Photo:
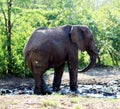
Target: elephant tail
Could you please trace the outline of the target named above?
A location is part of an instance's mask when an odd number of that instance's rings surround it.
[[[24,78],[26,78],[26,57],[24,60]]]
[[[31,60],[32,60],[32,54],[30,53],[25,53],[27,54],[23,56],[25,56],[24,63],[24,77],[28,76],[27,75],[27,65],[32,72],[33,72],[33,64]]]

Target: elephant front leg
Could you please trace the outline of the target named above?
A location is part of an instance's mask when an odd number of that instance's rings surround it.
[[[76,59],[77,60],[70,58],[70,60],[68,62],[69,71],[70,83],[70,90],[73,91],[78,94],[79,93],[80,93],[78,90],[77,80],[78,72],[78,60]]]
[[[70,83],[70,88],[72,91],[76,91],[78,87],[77,84],[77,70],[75,69],[70,69],[69,71]]]
[[[62,64],[62,65],[56,68],[55,69],[54,77],[53,84],[53,91],[57,91],[56,92],[60,90],[61,79],[63,74],[64,66],[64,64]]]

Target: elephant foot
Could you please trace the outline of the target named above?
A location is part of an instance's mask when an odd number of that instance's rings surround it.
[[[47,90],[43,90],[40,92],[44,95],[48,95],[47,94],[49,95],[52,94],[52,91],[49,89],[45,89]]]
[[[43,95],[50,94],[48,95],[52,94],[52,92],[48,87],[43,78],[41,82],[42,84],[41,88],[41,92]]]
[[[56,92],[60,91],[60,88],[54,87],[53,86],[53,91]]]
[[[34,90],[34,94],[39,95],[41,94],[41,92],[39,88],[35,88]]]
[[[72,90],[70,90],[76,94],[80,94],[80,91],[78,89],[73,91]]]
[[[43,88],[40,92],[40,90],[35,88],[34,90],[34,94],[39,95],[44,95],[48,94],[48,95],[52,94],[52,91],[48,88],[49,89],[44,89],[43,91]]]
[[[80,94],[80,92],[77,87],[72,86],[71,85],[70,90],[76,94]]]

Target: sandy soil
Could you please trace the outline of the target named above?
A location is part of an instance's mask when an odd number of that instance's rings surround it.
[[[79,97],[72,95],[48,95],[44,96],[26,95],[16,95],[14,96],[6,95],[4,96],[0,96],[0,109],[120,109],[120,99],[106,99],[90,98],[85,98]]]

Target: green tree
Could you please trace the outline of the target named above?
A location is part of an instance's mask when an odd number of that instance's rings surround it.
[[[11,32],[12,29],[11,16],[12,2],[14,1],[10,0],[7,0],[6,3],[6,9],[3,8],[3,4],[1,1],[0,4],[1,10],[3,15],[4,21],[4,29],[5,27],[4,34],[6,35],[7,43],[6,45],[7,49],[8,58],[7,61],[8,59],[7,65],[8,73],[12,73],[12,60],[11,45],[11,38],[12,30]]]
[[[67,24],[80,25],[87,25],[93,32],[94,38],[96,42],[99,53],[99,56],[98,61],[99,65],[120,66],[120,37],[119,39],[120,33],[120,0],[77,0],[79,1],[73,0],[19,0],[3,0],[1,1],[0,2],[0,41],[1,45],[0,50],[0,75],[4,73],[13,73],[18,75],[23,76],[24,65],[23,50],[24,46],[33,30],[39,27],[54,27]],[[87,63],[89,58],[87,54],[88,53],[79,53],[79,61],[82,66],[83,66]]]

